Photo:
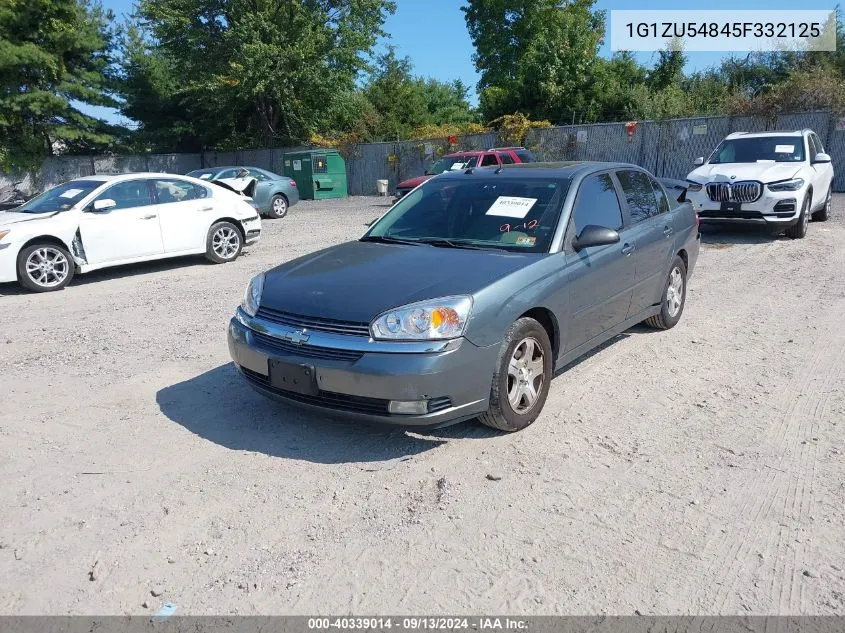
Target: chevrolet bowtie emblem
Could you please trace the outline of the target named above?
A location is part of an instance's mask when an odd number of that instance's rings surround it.
[[[309,340],[310,336],[304,328],[303,330],[299,331],[295,331],[287,332],[282,335],[282,338],[289,341],[294,344],[300,345]]]

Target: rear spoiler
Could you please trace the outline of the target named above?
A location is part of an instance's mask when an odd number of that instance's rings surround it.
[[[685,181],[671,179],[661,178],[658,179],[663,186],[677,202],[681,203],[686,201],[686,194],[689,184]]]
[[[253,177],[245,177],[243,178],[227,178],[214,180],[210,181],[214,184],[239,194],[250,199],[254,196],[255,188],[257,183],[257,179]]]

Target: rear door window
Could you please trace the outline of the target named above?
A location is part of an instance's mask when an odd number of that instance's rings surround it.
[[[209,196],[208,190],[204,187],[192,184],[186,181],[175,179],[154,179],[154,186],[157,199],[159,204],[164,204],[194,200],[204,198]]]
[[[486,154],[483,158],[481,165],[481,167],[490,166],[498,166],[499,162],[495,154]]]
[[[658,214],[658,204],[654,189],[650,181],[650,177],[643,172],[631,170],[623,170],[616,173],[625,196],[631,216],[631,223],[636,224]]]
[[[655,179],[649,178],[657,201],[657,210],[658,214],[667,213],[670,209],[670,204],[666,193],[662,186]]]
[[[515,152],[516,156],[520,159],[520,161],[524,163],[531,162],[537,162],[537,160],[533,153],[528,150],[516,150]]]
[[[516,162],[512,156],[508,153],[506,152],[499,155],[501,160],[502,164],[513,164]]]

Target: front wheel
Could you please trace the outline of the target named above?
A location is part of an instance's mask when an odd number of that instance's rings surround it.
[[[676,256],[673,262],[664,287],[660,312],[646,320],[646,324],[657,329],[667,330],[673,327],[679,322],[685,306],[687,271],[686,265],[680,256]]]
[[[829,219],[831,209],[832,205],[832,185],[828,192],[825,202],[824,207],[820,210],[812,214],[812,221],[825,221]]]
[[[273,218],[278,219],[284,218],[288,211],[288,202],[284,195],[278,194],[271,199],[269,215]]]
[[[797,223],[785,231],[786,236],[792,239],[801,239],[806,236],[810,217],[810,194],[808,193],[805,198]]]
[[[236,259],[240,253],[243,247],[243,239],[240,230],[230,222],[226,221],[220,221],[211,226],[207,237],[206,258],[215,263],[224,263],[232,261]]]
[[[73,278],[75,267],[71,255],[65,248],[53,243],[37,243],[22,249],[18,256],[17,265],[18,278],[21,285],[28,290],[36,292],[45,292],[59,290],[65,287]]]
[[[478,418],[483,424],[501,431],[514,432],[525,428],[534,422],[541,412],[547,398],[553,370],[553,354],[548,334],[541,324],[533,319],[524,317],[517,320],[510,328],[503,342],[492,381],[489,410]]]

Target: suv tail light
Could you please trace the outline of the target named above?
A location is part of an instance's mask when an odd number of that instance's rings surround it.
[[[290,186],[296,188],[297,186],[296,182],[292,180],[289,183]]]

